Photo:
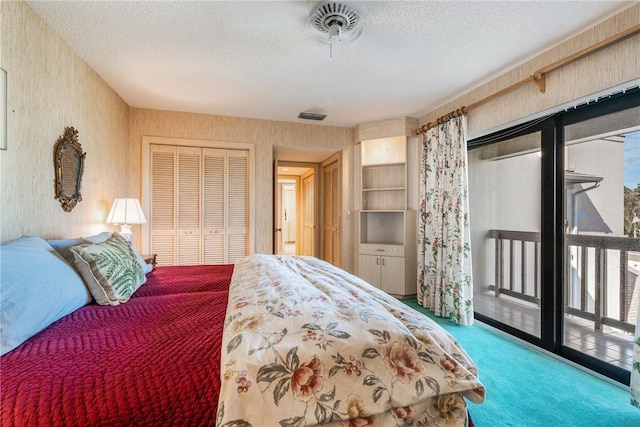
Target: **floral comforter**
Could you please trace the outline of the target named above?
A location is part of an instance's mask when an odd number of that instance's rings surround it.
[[[476,367],[467,354],[448,333],[428,318],[356,277],[314,257],[254,255],[243,259],[236,264],[230,289],[221,354],[222,383],[218,408],[218,427],[261,426],[310,426],[320,424],[354,426],[467,425],[467,412],[463,397],[480,404],[484,399],[484,388],[478,379]]]

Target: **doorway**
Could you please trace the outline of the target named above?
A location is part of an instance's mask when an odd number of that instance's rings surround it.
[[[277,183],[276,187],[274,219],[276,224],[274,237],[275,241],[275,254],[316,256],[315,246],[316,213],[315,174],[315,166],[289,162],[278,162],[277,171]]]
[[[298,221],[297,214],[300,210],[298,207],[299,203],[298,196],[299,182],[300,180],[298,176],[286,175],[282,174],[289,168],[279,168],[278,183],[277,187],[279,203],[279,210],[277,213],[277,228],[279,229],[277,247],[277,254],[295,255],[299,253],[297,247],[301,243],[298,237]]]
[[[342,182],[341,175],[342,154],[340,150],[312,147],[274,146],[273,151],[273,244],[273,253],[283,253],[285,249],[285,238],[283,234],[284,212],[281,208],[282,194],[277,178],[296,178],[296,203],[295,248],[296,254],[314,256],[340,267],[342,251],[340,247]],[[287,221],[291,223],[290,215],[291,211],[287,209]],[[289,245],[286,250],[292,250]]]

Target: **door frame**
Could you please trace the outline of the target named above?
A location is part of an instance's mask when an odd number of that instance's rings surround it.
[[[315,224],[314,235],[313,256],[319,257],[320,251],[321,212],[320,203],[321,195],[319,181],[320,177],[321,165],[317,163],[294,161],[285,161],[274,158],[273,179],[273,249],[273,253],[276,253],[277,245],[276,237],[277,217],[280,209],[278,199],[279,195],[278,180],[278,167],[297,167],[311,169],[314,176],[314,218]],[[302,213],[301,204],[302,201],[300,187],[302,180],[298,179],[296,196],[298,209],[297,218],[301,218]],[[301,236],[301,224],[299,220],[297,230],[299,236]]]
[[[302,226],[299,215],[302,213],[301,204],[301,197],[300,192],[301,180],[301,176],[295,175],[291,175],[279,174],[277,177],[277,192],[276,197],[278,210],[274,212],[276,225],[280,230],[283,225],[282,221],[283,205],[283,187],[285,184],[280,182],[281,179],[294,181],[296,192],[295,198],[296,212],[296,221],[295,225],[296,231],[296,254],[299,254],[299,247],[302,243],[302,239],[301,232]],[[282,239],[283,239],[283,231],[280,231]],[[276,238],[278,234],[274,234],[274,238]],[[283,246],[287,243],[283,240]],[[277,244],[276,245],[276,249],[278,249]]]

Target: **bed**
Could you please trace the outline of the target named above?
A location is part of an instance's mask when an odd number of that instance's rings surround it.
[[[468,425],[467,401],[481,403],[485,393],[472,360],[450,335],[427,318],[357,278],[314,257],[252,255],[233,265],[218,265],[158,267],[144,275],[146,280],[123,302],[107,306],[86,302],[66,313],[7,352],[0,358],[1,426],[52,425],[174,425],[234,427],[245,426],[309,426],[321,424],[335,426]],[[14,264],[20,264],[26,253],[13,255],[2,252],[3,292]],[[69,263],[39,242],[57,262]],[[35,272],[20,274],[32,283]],[[3,335],[10,322],[2,318]],[[6,306],[12,295],[1,295]]]

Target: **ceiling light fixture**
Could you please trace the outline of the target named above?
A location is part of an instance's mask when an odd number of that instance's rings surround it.
[[[341,41],[342,34],[341,25],[341,24],[336,21],[335,21],[330,25],[329,30],[329,43],[333,45],[335,43]]]
[[[350,41],[354,40],[360,36],[362,32],[362,26],[359,12],[352,7],[344,3],[337,1],[325,1],[317,4],[311,13],[310,20],[314,28],[322,34],[322,41],[330,43],[330,56],[332,56],[332,50],[333,46],[342,41]]]

